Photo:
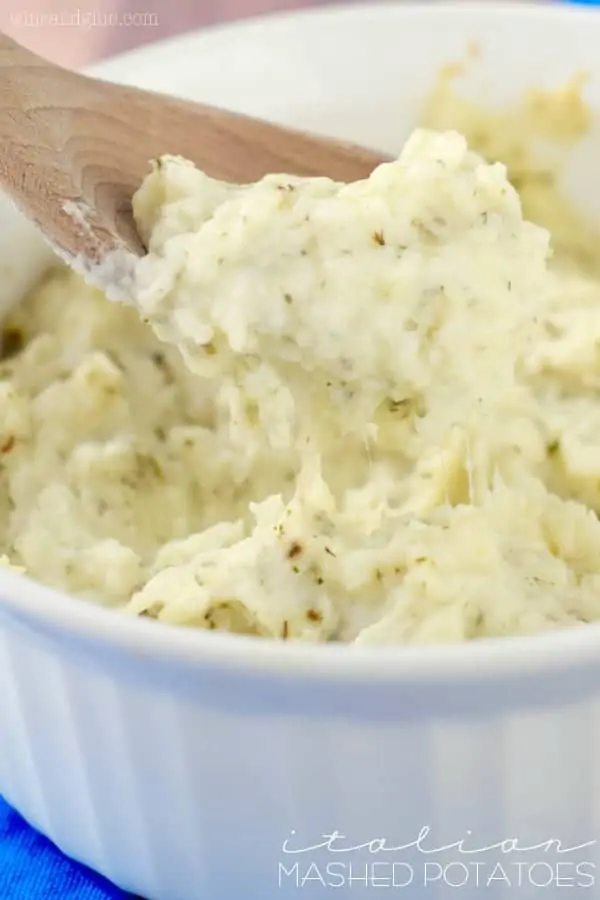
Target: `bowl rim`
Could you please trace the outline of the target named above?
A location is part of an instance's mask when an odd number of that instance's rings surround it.
[[[176,60],[191,50],[198,52],[203,46],[210,50],[235,38],[249,36],[267,28],[273,33],[280,29],[285,30],[291,26],[335,23],[340,19],[360,19],[367,15],[371,20],[380,17],[385,20],[392,16],[406,20],[433,17],[439,22],[440,17],[461,15],[478,22],[481,18],[503,20],[513,18],[538,24],[554,20],[568,24],[577,20],[587,28],[599,27],[600,14],[593,6],[573,0],[554,0],[548,3],[541,0],[444,0],[371,0],[367,3],[348,0],[335,0],[324,6],[291,10],[282,10],[248,17],[241,20],[217,23],[210,26],[171,36],[146,44],[98,61],[85,68],[85,73],[108,80],[121,80],[125,83],[137,83],[134,73],[136,65],[147,71],[159,64],[165,68],[171,58]]]
[[[188,668],[211,667],[280,677],[282,673],[308,680],[318,679],[426,683],[433,681],[453,682],[476,678],[479,682],[576,669],[600,661],[600,622],[530,636],[486,638],[470,642],[439,645],[390,645],[364,646],[333,643],[315,644],[241,636],[168,625],[123,614],[47,587],[7,569],[0,569],[0,613],[34,631],[43,629],[106,648],[112,648],[147,661],[179,664]],[[112,80],[131,81],[137,66],[167,65],[170,57],[222,42],[257,29],[285,27],[295,23],[373,16],[408,18],[435,16],[437,24],[443,16],[461,14],[472,18],[531,20],[540,25],[552,18],[566,24],[576,19],[600,30],[600,14],[591,7],[505,0],[488,3],[470,0],[431,2],[380,0],[368,5],[342,3],[319,8],[283,12],[227,23],[169,38],[127,52],[88,67],[86,72]]]
[[[483,638],[476,641],[448,644],[400,645],[395,644],[366,646],[332,642],[319,644],[254,637],[170,625],[97,605],[42,585],[25,576],[7,570],[0,573],[0,621],[4,616],[31,631],[88,647],[93,651],[110,649],[142,661],[200,670],[208,668],[222,672],[243,672],[248,674],[334,682],[345,681],[423,685],[442,682],[447,685],[476,680],[482,684],[585,669],[600,663],[600,622],[526,636]]]

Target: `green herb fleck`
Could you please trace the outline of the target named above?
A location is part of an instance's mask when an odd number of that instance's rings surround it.
[[[0,338],[0,358],[3,362],[19,354],[25,346],[25,335],[20,329],[16,328],[7,327],[2,330]]]

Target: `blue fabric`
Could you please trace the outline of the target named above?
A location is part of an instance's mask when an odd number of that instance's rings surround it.
[[[135,900],[131,896],[119,890],[91,871],[68,860],[46,839],[32,829],[0,798],[0,899],[5,900]]]

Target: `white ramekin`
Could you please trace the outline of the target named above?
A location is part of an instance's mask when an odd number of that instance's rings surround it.
[[[386,887],[413,899],[450,897],[529,898],[545,888],[550,899],[566,886],[600,897],[597,845],[600,831],[600,626],[530,639],[482,642],[467,646],[369,649],[286,645],[134,622],[41,587],[4,571],[0,575],[0,793],[64,851],[148,900],[262,900],[307,895],[361,897]],[[187,37],[136,52],[98,68],[98,73],[397,150],[439,66],[463,56],[470,41],[479,42],[483,55],[470,80],[483,97],[504,99],[533,84],[555,86],[581,68],[600,76],[600,15],[592,10],[548,7],[383,4],[283,16]],[[19,293],[48,260],[32,232],[4,202],[0,208],[0,262],[7,286]],[[573,193],[600,213],[599,138],[595,133],[578,153],[570,174]],[[585,89],[590,105],[600,109],[598,78]]]

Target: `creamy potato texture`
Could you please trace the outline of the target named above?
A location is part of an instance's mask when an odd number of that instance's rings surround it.
[[[0,377],[0,535],[7,563],[43,582],[121,611],[183,625],[289,639],[375,643],[441,642],[536,632],[600,619],[600,415],[596,398],[600,380],[600,282],[588,258],[591,240],[582,219],[553,257],[549,231],[524,219],[521,200],[502,164],[484,161],[454,130],[414,132],[397,162],[379,168],[368,181],[356,185],[274,176],[244,188],[214,182],[182,159],[159,160],[135,199],[135,213],[151,252],[138,269],[135,311],[111,303],[67,271],[52,272],[6,323]],[[564,205],[553,180],[545,179],[544,210]]]

